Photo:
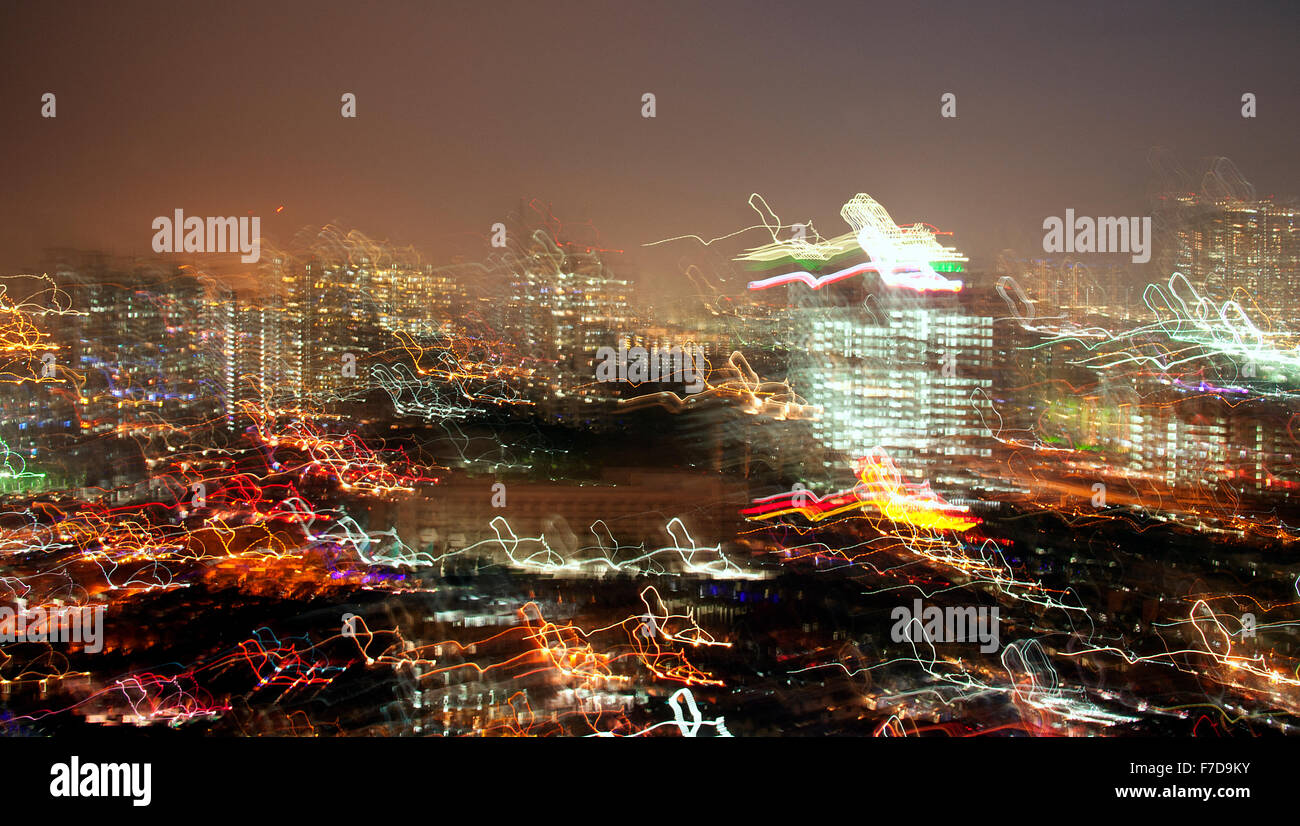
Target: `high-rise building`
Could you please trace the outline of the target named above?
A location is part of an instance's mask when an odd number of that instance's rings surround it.
[[[972,458],[992,455],[984,417],[991,408],[988,395],[991,386],[993,317],[971,313],[956,294],[930,295],[903,290],[884,290],[870,302],[838,306],[803,305],[795,318],[806,346],[791,355],[791,388],[824,411],[812,424],[814,435],[828,448],[842,453],[851,460],[881,446],[907,475],[941,482],[964,481]]]
[[[1084,323],[1091,317],[1102,316],[1122,320],[1141,318],[1146,315],[1141,296],[1145,285],[1142,274],[1129,266],[1112,262],[1086,262],[1075,259],[1047,257],[1021,259],[1005,254],[998,261],[998,275],[1012,277],[1033,303],[1036,315],[1045,321]]]
[[[508,262],[507,293],[493,315],[496,327],[507,335],[532,366],[522,390],[538,403],[538,409],[546,418],[568,423],[594,421],[594,404],[616,400],[619,388],[595,382],[595,354],[601,346],[616,346],[618,338],[631,332],[636,320],[631,309],[631,282],[614,274],[598,252],[554,236],[550,230],[520,224],[512,238],[519,239]]]
[[[1300,303],[1294,299],[1300,289],[1300,209],[1297,205],[1266,200],[1211,200],[1200,196],[1186,195],[1173,198],[1175,217],[1173,263],[1202,295],[1221,301],[1233,299],[1245,304],[1255,304],[1274,322],[1292,328],[1300,321]]]
[[[61,320],[55,335],[60,339],[70,367],[87,377],[80,393],[83,436],[117,431],[120,436],[151,432],[158,421],[187,426],[210,421],[220,413],[221,373],[218,320],[212,317],[207,284],[190,272],[114,261],[106,255],[59,253],[51,268],[58,286],[68,295],[73,313]]]

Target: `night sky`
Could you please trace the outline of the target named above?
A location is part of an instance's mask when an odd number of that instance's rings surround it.
[[[1293,2],[884,3],[862,2],[494,2],[470,3],[5,3],[0,11],[3,197],[0,201],[0,272],[31,271],[47,246],[73,245],[130,254],[150,254],[151,220],[181,207],[191,215],[261,215],[263,235],[284,241],[303,226],[330,223],[417,247],[433,263],[486,256],[489,227],[526,198],[548,200],[566,221],[595,221],[604,246],[628,250],[621,266],[641,281],[680,280],[670,260],[691,248],[646,250],[644,243],[684,234],[718,237],[757,222],[746,200],[759,191],[786,222],[813,219],[824,235],[844,232],[838,209],[854,192],[869,192],[901,223],[928,220],[979,263],[1006,246],[1041,251],[1042,219],[1070,207],[1089,215],[1148,215],[1148,153],[1155,145],[1172,149],[1191,172],[1218,154],[1231,158],[1262,195],[1300,194],[1300,78],[1296,58],[1300,5]],[[957,93],[958,118],[940,119],[940,94]],[[41,94],[57,94],[57,119],[40,118]],[[339,117],[343,92],[357,94],[357,119]],[[1241,94],[1257,94],[1259,117],[1241,118]],[[640,117],[642,93],[657,94],[657,118]]]

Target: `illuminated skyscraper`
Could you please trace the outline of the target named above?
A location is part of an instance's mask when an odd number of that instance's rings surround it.
[[[961,272],[965,256],[937,241],[937,232],[926,224],[897,225],[881,204],[862,192],[846,202],[840,214],[853,231],[824,241],[780,240],[748,251],[737,260],[752,262],[792,262],[809,268],[782,267],[778,274],[749,282],[751,292],[786,287],[791,305],[790,386],[823,413],[812,425],[814,435],[826,448],[845,454],[845,467],[874,448],[883,448],[905,474],[944,483],[968,480],[971,458],[991,455],[984,416],[991,408],[987,393],[992,384],[993,362],[992,317],[971,311],[962,298],[963,281],[947,274]],[[845,258],[856,253],[868,259],[855,264]]]
[[[1300,290],[1300,207],[1267,200],[1209,200],[1191,195],[1175,198],[1179,225],[1175,235],[1174,266],[1202,293],[1221,301],[1245,296],[1260,307],[1275,322],[1292,327],[1300,320],[1300,304],[1295,298]]]
[[[884,448],[906,474],[939,482],[967,479],[960,471],[972,458],[991,455],[982,414],[990,410],[993,318],[970,314],[955,295],[927,296],[896,289],[857,306],[803,306],[796,321],[807,347],[792,356],[791,386],[811,404],[821,406],[824,412],[812,425],[814,434],[826,447],[853,459],[878,446]]]
[[[139,266],[95,254],[63,252],[50,268],[76,313],[65,318],[55,331],[71,368],[86,375],[82,407],[84,436],[117,431],[118,435],[152,432],[157,421],[188,425],[209,420],[220,408],[220,347],[207,295],[208,285],[192,274],[155,265]]]
[[[525,381],[525,392],[538,403],[538,410],[548,418],[563,422],[592,422],[594,403],[615,400],[617,387],[595,382],[595,352],[601,346],[615,346],[617,336],[627,333],[633,325],[630,282],[612,273],[598,251],[555,237],[550,229],[538,228],[521,221],[510,237],[521,240],[511,260],[507,295],[493,314],[499,330],[507,331],[518,351],[530,357],[533,372]]]

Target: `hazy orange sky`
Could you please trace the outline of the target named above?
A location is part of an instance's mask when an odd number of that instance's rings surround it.
[[[0,201],[0,272],[31,270],[46,246],[74,245],[127,253],[150,253],[151,219],[182,207],[188,215],[261,215],[263,235],[284,239],[303,226],[334,223],[419,248],[432,262],[486,254],[489,227],[524,198],[546,199],[566,221],[594,221],[606,246],[629,250],[621,265],[638,279],[676,277],[670,262],[688,248],[645,250],[642,244],[681,234],[722,235],[756,222],[747,197],[758,191],[787,222],[812,219],[825,234],[843,232],[837,210],[856,191],[871,193],[899,222],[929,221],[978,262],[1005,247],[1040,248],[1042,219],[1071,207],[1083,215],[1147,214],[1151,147],[1168,146],[1194,172],[1211,156],[1228,155],[1264,196],[1300,194],[1300,100],[1296,53],[1300,5],[1287,2],[892,3],[888,2],[704,2],[134,3],[6,3],[0,27],[3,195]],[[957,93],[958,118],[940,119],[940,94]],[[41,94],[57,94],[57,118],[40,118]],[[1240,117],[1240,96],[1258,95],[1258,118]],[[357,119],[340,117],[342,93],[357,94]],[[640,117],[644,92],[657,95],[657,118]]]

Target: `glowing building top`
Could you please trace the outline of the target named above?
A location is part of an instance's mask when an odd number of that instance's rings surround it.
[[[799,239],[783,240],[749,250],[735,260],[766,262],[788,257],[798,260],[828,262],[858,247],[867,254],[870,263],[860,263],[819,276],[805,271],[789,272],[748,283],[749,290],[760,290],[800,280],[814,289],[869,271],[876,271],[885,287],[910,289],[919,292],[959,292],[963,281],[942,276],[939,271],[959,271],[961,263],[969,260],[954,248],[941,245],[936,238],[936,231],[925,223],[902,227],[897,225],[882,206],[868,195],[860,192],[843,207],[841,215],[854,231],[819,243]]]

